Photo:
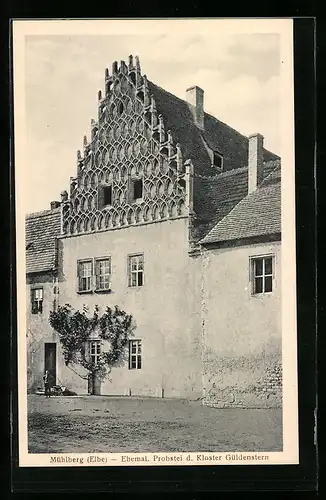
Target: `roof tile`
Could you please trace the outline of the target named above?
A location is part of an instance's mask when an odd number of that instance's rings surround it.
[[[274,169],[262,182],[258,189],[245,197],[222,219],[218,222],[200,242],[202,244],[222,242],[272,234],[281,233],[281,200],[280,165],[277,164]]]
[[[60,214],[60,208],[59,208],[26,215],[26,274],[55,270],[57,255],[56,244],[56,239],[60,234],[60,223],[61,219]]]

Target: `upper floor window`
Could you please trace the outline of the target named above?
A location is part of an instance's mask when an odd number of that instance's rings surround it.
[[[265,257],[261,257],[253,258],[251,262],[252,268],[252,275],[253,279],[252,286],[252,294],[258,294],[272,292],[273,288],[273,256],[267,256]]]
[[[96,341],[98,340],[94,341],[91,341],[90,344],[90,359],[92,363],[97,364],[101,353],[101,341]]]
[[[99,203],[99,208],[103,208],[103,207],[112,205],[112,185],[108,185],[104,186],[100,186],[99,189],[98,195]]]
[[[79,261],[78,264],[77,268],[78,272],[78,291],[82,292],[91,291],[92,287],[92,270],[93,266],[92,264],[92,260],[85,260],[83,261]]]
[[[142,357],[141,340],[132,340],[130,341],[129,342],[129,369],[141,369],[142,365]]]
[[[133,192],[132,190],[133,198],[134,200],[141,199],[143,195],[143,183],[142,179],[138,179],[133,181]]]
[[[35,288],[31,290],[31,296],[32,312],[33,314],[42,313],[43,307],[43,288]]]
[[[111,284],[111,262],[110,258],[104,258],[102,259],[96,259],[95,263],[96,283],[96,291],[103,291],[110,290]]]
[[[139,255],[135,255],[129,256],[129,286],[133,287],[134,286],[142,286],[144,283],[144,263],[143,254],[137,254]]]
[[[223,166],[223,157],[220,153],[213,151],[213,164],[215,167],[222,168]]]
[[[104,186],[103,189],[103,203],[106,207],[108,205],[112,205],[112,186]]]

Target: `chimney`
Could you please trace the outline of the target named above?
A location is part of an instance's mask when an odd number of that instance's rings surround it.
[[[189,105],[194,118],[194,120],[197,126],[203,129],[204,127],[204,92],[201,88],[197,86],[193,86],[186,90],[186,99]]]
[[[264,138],[260,133],[256,133],[249,136],[248,169],[248,194],[256,190],[262,179],[263,173],[263,144]]]
[[[59,207],[60,206],[60,202],[58,201],[51,201],[50,206],[51,210],[53,210]]]

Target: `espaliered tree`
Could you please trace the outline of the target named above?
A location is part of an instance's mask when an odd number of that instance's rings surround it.
[[[85,376],[73,370],[81,377],[87,380],[91,374],[94,378],[95,374],[101,381],[108,377],[113,367],[123,362],[126,358],[126,348],[131,337],[136,327],[132,316],[120,309],[117,305],[113,308],[107,307],[102,316],[99,311],[99,307],[95,306],[92,316],[88,314],[88,309],[85,305],[82,311],[74,310],[69,303],[64,305],[59,305],[56,311],[50,311],[49,321],[52,328],[58,333],[66,366],[81,365],[87,372]],[[96,339],[105,341],[107,349],[103,350],[97,357],[97,363],[93,362],[88,351],[87,346],[92,339],[95,332],[96,334]]]

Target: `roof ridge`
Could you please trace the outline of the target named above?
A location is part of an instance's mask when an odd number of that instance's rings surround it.
[[[240,132],[236,129],[232,127],[226,123],[216,117],[210,113],[204,111],[204,114],[220,123],[224,126],[241,136],[246,139],[249,140],[248,136],[245,135]]]
[[[209,113],[204,110],[204,114],[212,118],[223,125],[227,127],[231,130],[235,132],[239,135],[247,139],[248,139],[248,137],[224,122],[220,120],[216,117],[210,113]],[[149,80],[150,84],[151,83],[162,91],[181,101],[185,104],[189,105],[188,101],[177,96],[171,92],[168,91],[162,87],[153,82]],[[202,136],[202,132],[206,132],[199,129]]]
[[[172,93],[173,92],[168,91],[162,87],[158,85],[150,80],[148,80],[148,83],[150,83],[156,87],[160,90],[168,94],[174,98],[179,100],[183,102],[183,103],[188,105],[189,104],[186,100],[179,97]]]

